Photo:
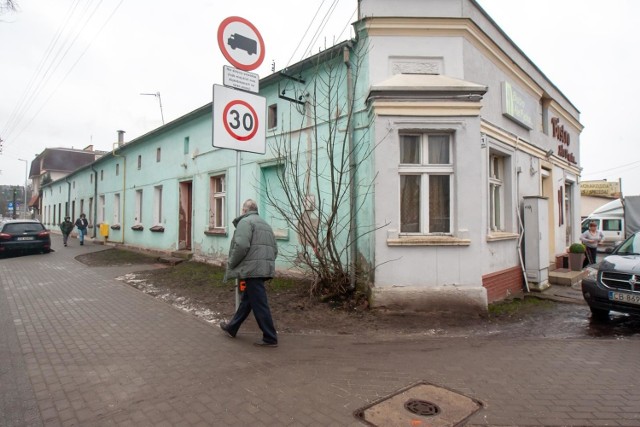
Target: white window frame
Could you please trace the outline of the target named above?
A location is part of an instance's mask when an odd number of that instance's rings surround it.
[[[505,157],[492,152],[489,156],[489,209],[489,230],[493,232],[501,232],[505,231],[505,225],[506,221],[505,212],[505,183],[504,181],[506,172],[505,165]]]
[[[113,225],[120,225],[120,215],[121,197],[120,193],[116,193],[114,194],[113,205]]]
[[[214,175],[210,177],[210,195],[209,218],[209,229],[214,230],[219,230],[226,229],[226,177],[223,173],[219,175]],[[216,183],[221,182],[221,191],[217,191]]]
[[[143,190],[140,189],[135,191],[135,210],[134,225],[141,225],[142,223],[142,216],[143,196]]]
[[[154,189],[154,220],[153,218],[154,225],[162,225],[162,205],[163,201],[162,196],[163,186],[155,186]]]
[[[448,132],[427,131],[423,132],[414,132],[404,131],[399,134],[398,144],[402,144],[402,137],[407,136],[420,137],[420,144],[419,163],[413,164],[407,164],[399,163],[398,170],[400,176],[407,175],[420,176],[420,195],[419,218],[420,226],[419,231],[415,232],[402,231],[402,217],[401,188],[399,188],[398,195],[398,215],[399,221],[398,228],[401,236],[429,235],[434,236],[442,235],[447,236],[453,235],[455,213],[454,206],[454,167],[453,134]],[[449,229],[445,231],[430,232],[429,189],[429,180],[431,176],[449,176]],[[428,145],[430,136],[448,136],[449,163],[445,164],[428,164]],[[398,186],[400,186],[401,179],[398,179]]]
[[[105,196],[103,195],[99,195],[98,204],[98,223],[104,223],[105,219]]]

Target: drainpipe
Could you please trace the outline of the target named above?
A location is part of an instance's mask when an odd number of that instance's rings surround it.
[[[356,177],[356,161],[354,152],[353,123],[353,89],[354,89],[352,65],[350,61],[350,49],[346,45],[343,49],[343,60],[347,70],[347,83],[348,121],[347,126],[349,169],[349,181],[350,179],[349,191],[350,195],[349,200],[350,207],[349,212],[349,231],[350,253],[350,289],[355,291],[356,285],[356,262],[358,250],[356,229],[357,225],[357,220],[355,212],[356,208],[356,187],[355,183]]]
[[[93,224],[93,233],[92,238],[96,240],[97,234],[97,212],[98,190],[98,171],[94,167],[92,163],[91,168],[94,174],[94,196],[93,201],[94,201],[92,222]]]
[[[126,188],[126,156],[117,154],[115,146],[112,150],[112,155],[115,157],[119,157],[123,159],[123,176],[122,199],[122,207],[121,228],[122,232],[120,241],[114,243],[119,243],[124,244],[125,229],[126,215],[125,217],[126,209],[125,211],[126,203],[126,196],[125,192]],[[117,147],[120,148],[124,143],[124,130],[118,130],[118,138]]]

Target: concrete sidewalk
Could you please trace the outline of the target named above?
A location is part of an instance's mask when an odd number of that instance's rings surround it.
[[[254,426],[363,426],[353,415],[353,411],[421,380],[449,388],[481,401],[484,406],[467,424],[501,426],[640,425],[640,339],[548,339],[436,338],[420,335],[400,337],[371,335],[363,336],[281,335],[278,349],[258,348],[250,344],[258,337],[247,333],[230,340],[216,328],[113,279],[104,269],[100,274],[73,259],[82,252],[104,248],[90,244],[80,247],[75,240],[65,249],[54,235],[54,254],[0,259],[0,398],[0,426],[199,426],[249,425]],[[413,425],[432,425],[433,419],[420,416]]]

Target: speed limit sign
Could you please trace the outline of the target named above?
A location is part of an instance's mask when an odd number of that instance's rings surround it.
[[[213,146],[219,148],[225,148],[262,154],[266,153],[266,134],[265,130],[266,98],[256,95],[218,85],[213,85]]]

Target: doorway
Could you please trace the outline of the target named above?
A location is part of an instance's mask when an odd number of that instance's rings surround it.
[[[192,250],[192,181],[186,181],[179,184],[179,235],[178,250]]]
[[[566,245],[569,246],[573,241],[573,185],[569,182],[565,182],[564,191],[564,208],[565,212],[564,216],[565,220],[566,240]]]
[[[555,206],[553,194],[553,181],[551,175],[551,170],[545,169],[541,169],[542,185],[542,196],[547,198],[550,202],[547,204],[548,212],[548,231],[549,237],[548,241],[549,247],[549,264],[555,264],[556,246],[555,238],[556,222],[554,210],[554,206]]]

